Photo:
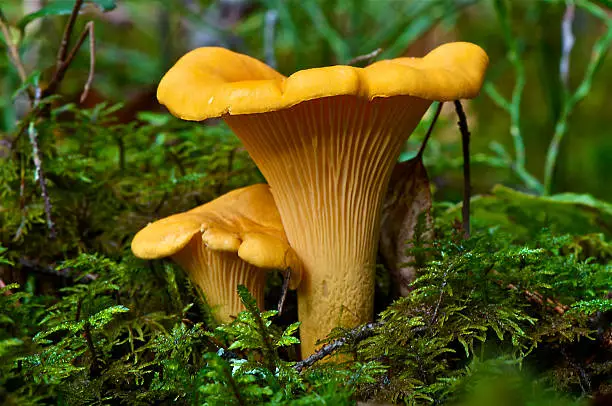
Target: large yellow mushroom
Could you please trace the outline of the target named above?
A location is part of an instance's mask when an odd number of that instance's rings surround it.
[[[334,326],[350,327],[369,321],[373,315],[374,272],[381,203],[391,171],[402,146],[432,102],[475,97],[481,88],[489,58],[481,48],[469,43],[450,43],[437,48],[422,58],[400,58],[377,62],[365,68],[334,66],[300,71],[286,77],[256,59],[221,48],[200,48],[186,54],[165,75],[158,87],[158,98],[176,117],[196,121],[221,116],[239,137],[269,183],[290,244],[304,264],[303,280],[298,290],[298,307],[303,356],[314,351],[316,341],[326,336]]]
[[[195,284],[200,287],[219,321],[228,322],[244,309],[237,292],[237,285],[244,284],[256,299],[259,307],[263,308],[265,269],[291,269],[290,288],[296,289],[301,277],[301,265],[294,252],[289,246],[281,221],[268,185],[257,184],[230,192],[208,203],[183,213],[176,214],[149,224],[136,234],[132,242],[132,250],[137,257],[147,259],[170,257],[184,269]]]

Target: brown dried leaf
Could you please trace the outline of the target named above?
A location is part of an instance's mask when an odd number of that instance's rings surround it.
[[[380,240],[380,252],[391,274],[397,293],[405,297],[410,291],[409,284],[415,279],[419,259],[412,255],[407,254],[407,250],[415,245],[412,241],[430,241],[433,237],[433,220],[431,215],[432,199],[428,176],[421,157],[418,156],[410,160],[397,164],[392,173],[382,210]]]

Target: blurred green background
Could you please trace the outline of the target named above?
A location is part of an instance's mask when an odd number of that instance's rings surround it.
[[[480,45],[488,52],[491,62],[485,88],[477,99],[465,104],[471,129],[474,163],[473,176],[476,193],[487,193],[496,182],[535,193],[546,192],[546,181],[551,182],[549,193],[566,192],[589,193],[598,198],[612,200],[612,191],[606,178],[612,170],[612,116],[609,112],[608,89],[612,84],[611,61],[607,52],[612,38],[611,1],[549,0],[228,0],[208,1],[186,0],[111,0],[91,2],[83,12],[88,17],[78,19],[76,33],[89,18],[95,20],[96,70],[92,91],[82,106],[90,107],[101,101],[125,104],[119,119],[127,121],[137,118],[140,111],[161,111],[154,97],[155,88],[164,72],[185,52],[199,46],[224,46],[266,61],[286,75],[304,68],[345,63],[358,56],[382,48],[377,60],[405,55],[422,56],[437,45],[449,41],[470,41]],[[452,112],[449,108],[438,124],[426,161],[440,198],[458,200],[461,194],[459,137]],[[52,68],[66,17],[52,16],[31,21],[21,35],[16,29],[12,34],[17,38],[22,35],[21,48],[28,70],[42,70],[43,84]],[[21,84],[4,51],[0,59],[0,131],[10,133],[22,111],[12,97]],[[14,25],[25,15],[50,5],[70,10],[73,1],[3,0],[1,6],[8,20]],[[89,71],[89,58],[85,45],[63,83],[61,92],[69,100],[77,100]],[[553,171],[545,179],[545,160],[556,131],[559,156]],[[408,144],[403,160],[417,147],[425,122]],[[116,3],[113,11],[101,12],[102,5]],[[564,58],[568,64],[567,77],[560,71]],[[519,148],[524,142],[524,160]]]

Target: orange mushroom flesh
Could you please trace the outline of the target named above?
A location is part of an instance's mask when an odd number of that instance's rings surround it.
[[[434,100],[445,101],[475,97],[481,88],[488,61],[486,53],[478,46],[467,43],[451,43],[439,47],[423,58],[402,58],[377,62],[365,68],[337,66],[300,71],[287,78],[255,59],[218,48],[201,48],[184,55],[163,78],[158,88],[158,99],[175,115],[183,119],[197,121],[221,116],[239,137],[269,183],[290,244],[304,265],[303,278],[298,290],[298,309],[303,357],[313,352],[319,339],[323,338],[336,326],[351,327],[371,320],[373,311],[375,257],[378,237],[381,203],[391,172],[403,144]]]
[[[287,241],[278,212],[268,186],[264,184],[257,184],[230,192],[208,203],[186,212],[173,215],[150,224],[136,234],[132,242],[132,250],[137,257],[147,259],[170,257],[186,271],[195,285],[200,287],[217,319],[222,322],[229,322],[244,308],[237,293],[237,286],[241,284],[246,286],[256,299],[259,307],[263,308],[264,290],[266,278],[266,269],[291,269],[290,288],[296,289],[301,277],[301,265]]]

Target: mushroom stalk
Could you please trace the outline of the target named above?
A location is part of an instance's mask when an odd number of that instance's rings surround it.
[[[370,100],[350,95],[327,97],[308,101],[286,109],[260,114],[249,114],[223,117],[240,138],[269,183],[290,244],[301,260],[305,270],[298,292],[298,307],[303,357],[315,351],[317,340],[325,338],[332,328],[339,326],[350,327],[370,321],[373,315],[375,261],[382,200],[392,170],[404,142],[414,129],[432,101],[409,96],[380,97]]]
[[[172,255],[172,259],[187,272],[194,284],[202,289],[207,303],[212,310],[216,319],[223,323],[231,322],[241,311],[246,310],[237,293],[237,285],[244,285],[256,300],[259,308],[264,309],[264,290],[266,273],[239,258],[235,253],[231,252],[214,251],[207,248],[202,240],[201,236],[198,232],[192,239],[186,248]]]

